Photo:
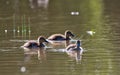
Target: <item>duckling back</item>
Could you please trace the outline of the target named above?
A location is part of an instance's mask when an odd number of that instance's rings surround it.
[[[32,41],[34,40],[26,42],[22,47],[25,48],[36,48],[40,47],[41,48],[46,46],[42,43],[44,42],[47,42],[48,44],[48,42],[43,36],[39,36],[37,41]]]
[[[49,38],[48,36],[48,40],[52,40],[57,41],[66,40],[65,36],[61,34],[55,34],[51,35]]]
[[[34,48],[39,47],[38,43],[34,41],[29,41],[25,43],[22,47],[30,48]]]

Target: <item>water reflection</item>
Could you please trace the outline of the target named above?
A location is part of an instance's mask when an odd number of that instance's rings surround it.
[[[35,8],[45,8],[45,10],[48,6],[49,2],[49,0],[29,0],[30,4],[30,7],[34,9]]]
[[[30,61],[32,56],[37,55],[38,60],[42,61],[46,60],[46,53],[45,48],[24,48],[24,63],[26,63]]]
[[[33,64],[31,63],[36,63],[37,62],[41,63],[45,63],[46,59],[46,49],[44,48],[24,48],[24,60],[21,65],[20,70],[22,72],[27,72],[29,69],[28,65],[32,64],[31,65]],[[37,61],[35,61],[35,59],[37,56]],[[34,58],[34,56],[35,56],[35,57]]]

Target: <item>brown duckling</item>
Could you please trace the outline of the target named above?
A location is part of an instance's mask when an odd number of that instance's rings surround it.
[[[44,42],[47,42],[48,44],[48,42],[43,36],[39,36],[37,41],[33,41],[33,40],[27,42],[21,47],[28,48],[36,48],[41,47],[39,48],[44,47],[46,46],[42,43]]]
[[[48,40],[57,41],[61,41],[70,40],[71,38],[69,37],[74,37],[74,35],[71,31],[67,30],[66,32],[65,30],[65,35],[61,34],[54,34],[49,37],[48,36]]]

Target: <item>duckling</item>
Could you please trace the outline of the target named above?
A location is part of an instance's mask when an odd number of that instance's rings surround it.
[[[39,48],[44,47],[46,46],[42,43],[44,42],[48,42],[47,43],[49,42],[42,36],[39,36],[37,41],[33,41],[33,40],[27,42],[22,46],[20,47],[27,48],[36,48],[41,47]]]
[[[66,47],[66,52],[70,57],[75,58],[77,59],[75,60],[81,60],[81,57],[83,52],[83,48],[81,46],[81,41],[79,40],[77,40],[76,44],[71,44]]]
[[[49,37],[48,36],[48,40],[59,41],[63,41],[72,39],[69,37],[74,37],[74,35],[71,31],[67,30],[66,32],[65,30],[65,35],[61,34],[54,34]]]

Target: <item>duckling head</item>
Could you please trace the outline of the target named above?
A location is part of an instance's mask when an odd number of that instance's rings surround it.
[[[39,36],[38,39],[39,44],[40,43],[47,42],[48,44],[48,42],[43,36]]]
[[[65,31],[66,38],[67,37],[74,37],[74,34],[70,31],[69,30]]]

